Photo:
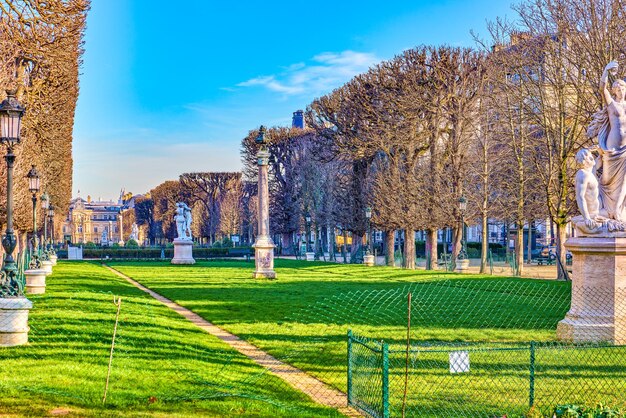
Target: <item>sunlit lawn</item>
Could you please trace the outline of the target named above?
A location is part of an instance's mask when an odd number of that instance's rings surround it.
[[[288,387],[281,381],[216,339],[203,332],[175,313],[100,266],[88,262],[72,263],[64,262],[56,266],[53,275],[49,277],[46,294],[29,296],[35,305],[30,315],[30,343],[26,346],[0,349],[0,414],[38,416],[57,414],[73,416],[180,416],[335,416],[337,412],[312,404],[306,396]],[[112,295],[121,297],[121,313],[106,404],[102,405],[116,310]]]
[[[346,334],[349,328],[360,335],[388,342],[394,350],[402,350],[406,343],[407,295],[410,291],[413,297],[411,342],[418,345],[445,344],[447,349],[460,341],[526,347],[529,341],[554,341],[557,322],[564,317],[569,305],[570,283],[541,280],[414,271],[383,267],[369,268],[359,265],[345,265],[287,260],[276,260],[278,280],[252,280],[253,262],[237,261],[209,261],[190,266],[173,266],[166,263],[138,263],[112,262],[112,266],[161,294],[196,312],[206,319],[251,342],[274,355],[303,369],[341,390],[346,391]],[[414,368],[430,370],[421,376],[422,384],[413,388],[409,401],[436,416],[450,410],[450,402],[437,406],[432,393],[434,387],[452,385],[462,389],[462,399],[476,398],[478,408],[495,409],[503,393],[509,394],[522,411],[528,405],[528,351],[499,353],[497,358],[489,354],[473,357],[482,360],[475,364],[475,374],[481,367],[488,372],[481,379],[448,381],[447,353],[440,356],[442,362],[428,362],[429,355],[424,354]],[[461,409],[451,414],[471,415],[477,411],[449,391],[445,392]],[[404,357],[395,355],[391,381],[397,380],[404,369]],[[392,401],[397,403],[402,385],[396,384],[396,392],[392,393]],[[499,383],[495,378],[503,372],[512,376]],[[552,376],[552,385],[563,385],[558,376]]]

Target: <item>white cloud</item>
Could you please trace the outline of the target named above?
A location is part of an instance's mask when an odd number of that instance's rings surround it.
[[[348,50],[339,53],[325,52],[314,56],[308,64],[300,62],[290,65],[277,74],[259,76],[237,84],[237,87],[263,87],[268,90],[289,96],[294,95],[316,95],[325,94],[340,86],[356,75],[365,72],[370,67],[381,60],[372,53],[358,52]]]

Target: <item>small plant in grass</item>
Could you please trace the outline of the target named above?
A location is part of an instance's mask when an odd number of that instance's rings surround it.
[[[558,418],[611,418],[624,417],[624,415],[620,409],[606,406],[599,404],[593,408],[571,404],[561,405],[557,406],[554,411],[554,416]]]
[[[532,406],[529,410],[524,416],[524,418],[544,418],[544,416],[539,409],[534,406]]]

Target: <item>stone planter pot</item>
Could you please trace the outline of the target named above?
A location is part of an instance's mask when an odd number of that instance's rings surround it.
[[[315,257],[315,253],[313,252],[307,252],[305,253],[306,261],[314,261]]]
[[[46,282],[46,278],[47,274],[45,270],[41,269],[30,269],[24,271],[26,282],[26,294],[41,294],[45,293]]]
[[[375,259],[374,255],[370,254],[371,255],[364,255],[364,265],[370,267],[375,265]]]
[[[57,263],[58,257],[55,253],[55,255],[49,255],[49,259],[52,263],[52,264],[54,267]]]
[[[470,259],[463,259],[461,260],[457,259],[456,262],[456,266],[455,271],[460,273],[467,272],[469,268],[470,263]]]
[[[32,302],[24,297],[16,298],[0,298],[0,347],[8,347],[22,345],[28,343],[28,334],[29,330],[28,321],[28,317],[29,311],[32,307]]]
[[[41,262],[42,266],[41,269],[45,271],[47,275],[53,274],[52,273],[52,268],[53,264],[52,262],[48,260],[45,260]]]

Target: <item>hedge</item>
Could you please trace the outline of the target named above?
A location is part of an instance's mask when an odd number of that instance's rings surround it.
[[[165,259],[170,259],[174,257],[174,248],[140,248],[98,248],[94,249],[88,248],[83,248],[83,259],[90,259],[160,259],[163,250]],[[237,257],[244,256],[247,250],[250,255],[254,253],[253,249],[249,247],[223,248],[208,248],[200,247],[198,248],[193,248],[193,257],[199,259]],[[67,250],[60,250],[57,255],[61,258],[67,258]]]

